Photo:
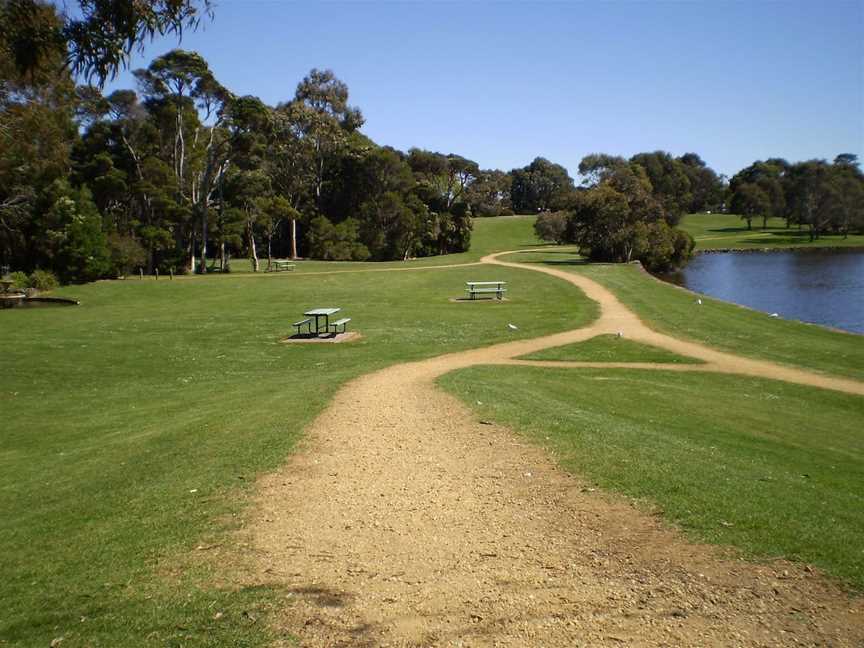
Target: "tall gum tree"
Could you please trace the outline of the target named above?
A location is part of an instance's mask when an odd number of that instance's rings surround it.
[[[178,201],[189,205],[192,213],[200,218],[200,260],[198,268],[202,273],[206,272],[209,209],[215,189],[230,160],[230,143],[224,127],[235,97],[215,79],[206,61],[198,53],[181,50],[174,50],[154,60],[146,70],[136,70],[135,74],[142,92],[147,98],[166,101],[174,108],[172,163],[177,182]],[[194,272],[196,268],[195,235],[190,237],[188,251],[188,270]]]

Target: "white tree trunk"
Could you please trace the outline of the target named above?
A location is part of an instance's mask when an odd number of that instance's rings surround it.
[[[256,247],[253,230],[251,223],[249,223],[247,227],[248,227],[248,234],[250,249],[251,256],[253,264],[253,271],[257,273],[259,270],[259,260]]]

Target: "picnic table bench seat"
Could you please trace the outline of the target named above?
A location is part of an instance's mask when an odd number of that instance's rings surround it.
[[[270,270],[271,272],[282,271],[292,271],[296,268],[296,264],[289,261],[274,260],[272,261]]]
[[[351,321],[351,318],[342,318],[338,320],[329,324],[334,333],[339,333],[338,327],[342,326],[342,333],[345,333],[347,328],[347,323]]]
[[[483,294],[484,293],[502,293],[508,290],[505,288],[472,288],[468,291],[471,293]]]
[[[301,334],[301,329],[304,325],[307,326],[307,330],[310,335],[311,333],[311,324],[312,318],[307,318],[300,321],[296,322],[292,324],[297,330],[297,335]]]

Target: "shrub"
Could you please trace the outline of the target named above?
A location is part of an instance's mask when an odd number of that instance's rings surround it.
[[[311,221],[308,234],[310,257],[326,260],[339,260],[362,261],[368,259],[370,255],[368,248],[358,241],[359,225],[357,221],[350,218],[336,225],[323,216],[318,216]]]
[[[145,265],[147,258],[146,250],[133,238],[115,233],[108,236],[108,244],[113,272],[118,276],[124,276],[133,272],[139,267]]]
[[[566,240],[566,235],[568,222],[566,213],[562,212],[543,212],[537,218],[534,224],[534,229],[535,233],[541,240],[553,242],[557,244],[563,244]]]
[[[30,280],[26,273],[20,271],[16,271],[11,273],[8,278],[13,281],[12,288],[20,290],[23,290],[30,287]]]
[[[37,269],[30,275],[29,282],[29,287],[44,292],[50,291],[55,289],[60,285],[55,275],[49,271]]]

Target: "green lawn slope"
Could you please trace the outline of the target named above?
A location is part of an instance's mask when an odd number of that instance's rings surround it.
[[[864,247],[864,235],[851,235],[844,239],[842,235],[832,234],[823,235],[818,239],[811,242],[806,228],[787,227],[784,218],[768,218],[767,227],[763,229],[761,217],[752,221],[752,229],[748,230],[746,222],[740,216],[731,214],[715,214],[700,213],[685,216],[678,226],[694,236],[697,250],[734,249],[828,248],[835,247]]]

